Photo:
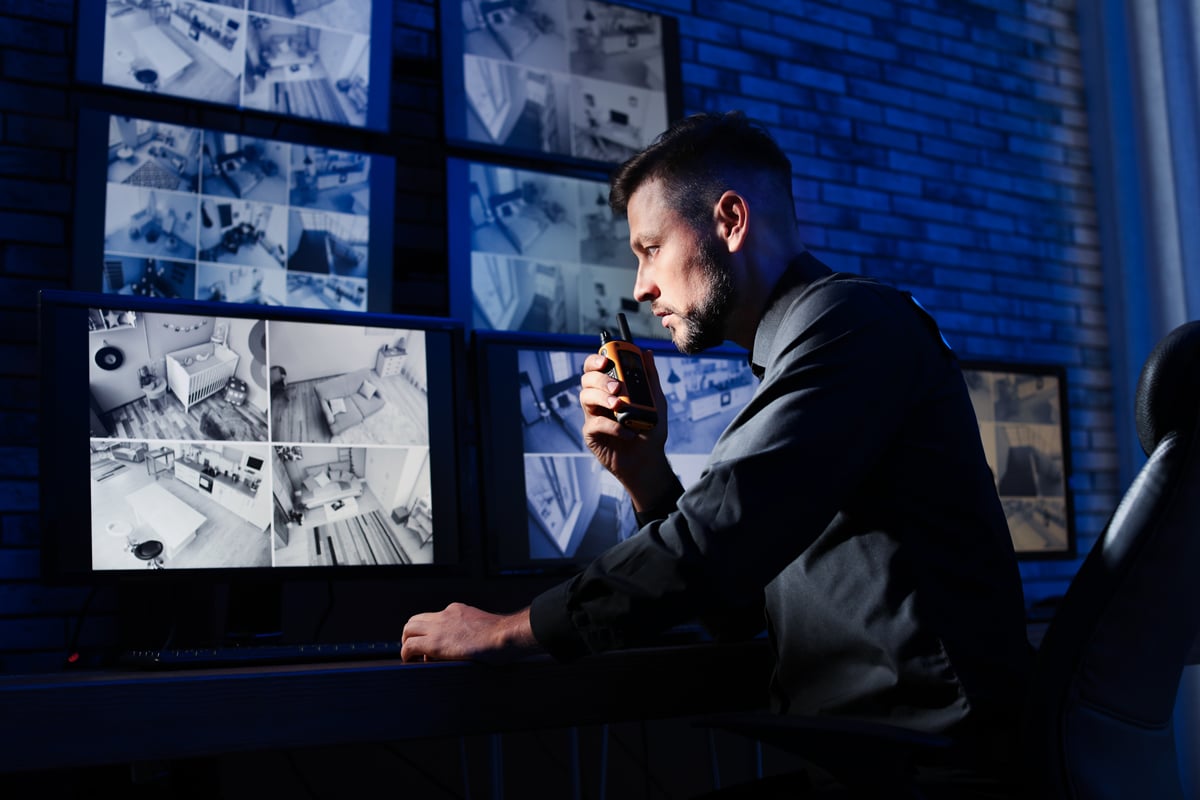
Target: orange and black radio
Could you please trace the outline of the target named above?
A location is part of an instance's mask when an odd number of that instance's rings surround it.
[[[624,405],[616,410],[615,417],[618,422],[634,430],[644,431],[653,429],[657,425],[658,417],[641,350],[633,342],[625,315],[618,312],[617,317],[620,328],[620,339],[613,339],[608,330],[602,330],[600,335],[601,343],[599,353],[607,358],[611,365],[607,373],[623,384],[623,392],[620,397]]]

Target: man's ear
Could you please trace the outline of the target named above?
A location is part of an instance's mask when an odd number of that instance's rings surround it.
[[[747,202],[744,196],[732,190],[728,190],[718,199],[715,210],[715,220],[717,234],[726,245],[730,252],[737,252],[745,244],[749,220],[749,211]]]

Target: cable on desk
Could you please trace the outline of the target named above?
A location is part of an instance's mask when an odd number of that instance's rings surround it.
[[[544,755],[545,759],[561,772],[567,779],[572,788],[571,797],[575,800],[579,800],[581,791],[579,773],[580,766],[579,759],[579,746],[578,729],[575,725],[567,728],[556,728],[548,730],[533,731],[533,739]],[[559,753],[553,750],[547,745],[544,737],[548,734],[557,735],[564,732],[567,738],[567,759],[565,763]],[[550,776],[546,771],[546,778]]]
[[[317,798],[318,796],[304,772],[296,761],[295,753],[291,751],[286,751],[285,757],[293,772],[305,791],[307,797],[312,798]]]
[[[643,776],[646,794],[647,798],[651,796],[650,789],[652,784],[656,783],[650,771],[649,742],[649,735],[646,720],[642,719],[640,722],[640,728],[642,740],[642,750],[643,754],[642,765]]]
[[[581,784],[579,750],[579,734],[577,726],[570,726],[568,730],[569,764],[569,772],[572,791],[571,795],[574,800],[581,800]]]
[[[464,800],[471,800],[470,781],[468,763],[466,737],[459,735],[459,742],[460,767],[462,779]]]
[[[92,585],[77,615],[74,630],[69,634],[66,650],[66,666],[73,666],[79,662],[80,656],[78,649],[78,645],[85,617],[96,593],[96,586]]]
[[[496,800],[503,797],[503,745],[502,734],[498,733],[489,734],[491,763],[492,785],[492,797]]]
[[[707,733],[711,772],[712,788],[718,791],[721,787],[721,782],[719,760],[719,756],[717,749],[714,730],[710,727]]]
[[[716,731],[710,727],[707,732],[708,738],[708,746],[711,769],[713,790],[718,790],[722,788],[720,772],[720,757],[716,739]],[[754,773],[755,779],[763,779],[763,745],[761,740],[756,739],[753,744],[754,750]]]
[[[385,743],[382,747],[413,770],[421,775],[431,784],[439,788],[448,796],[456,799],[463,797],[458,792],[442,781],[411,758],[400,751],[398,743]]]
[[[601,728],[600,772],[599,779],[598,800],[605,800],[606,796],[609,728],[608,723],[602,723]]]
[[[641,770],[644,782],[644,797],[652,797],[659,795],[666,797],[671,797],[673,793],[671,789],[663,784],[652,771],[649,750],[650,737],[647,720],[643,719],[638,721],[642,744],[642,754],[640,760],[626,744],[617,736],[616,741]]]

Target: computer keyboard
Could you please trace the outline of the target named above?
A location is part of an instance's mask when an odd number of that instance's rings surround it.
[[[330,643],[223,645],[219,646],[129,650],[122,653],[119,659],[120,666],[150,669],[195,669],[219,667],[268,665],[370,660],[375,659],[400,659],[401,644],[399,640]]]

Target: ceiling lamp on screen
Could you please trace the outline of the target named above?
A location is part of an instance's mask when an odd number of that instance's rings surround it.
[[[387,129],[391,4],[349,0],[219,0],[210,3],[185,0],[128,0],[80,3],[79,79],[146,94],[163,95],[341,125],[378,130]],[[372,42],[384,42],[384,47],[372,47]]]

